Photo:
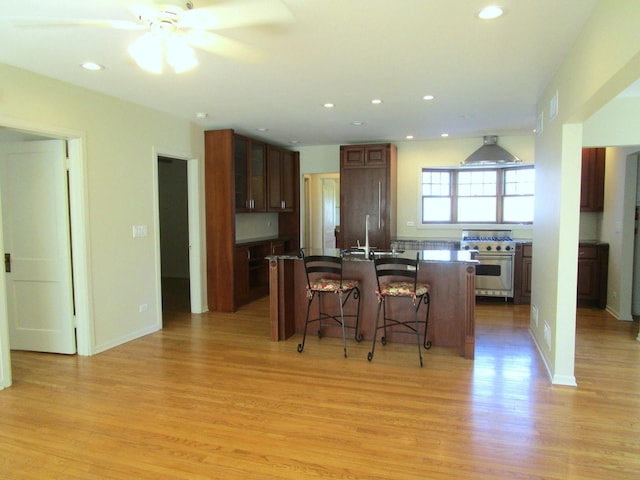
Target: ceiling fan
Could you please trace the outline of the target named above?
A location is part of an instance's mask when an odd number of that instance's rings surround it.
[[[14,23],[20,26],[88,26],[107,27],[122,30],[140,30],[145,32],[130,45],[128,50],[130,55],[141,68],[153,73],[161,74],[166,61],[178,74],[196,66],[198,61],[193,47],[215,54],[248,61],[256,61],[261,57],[258,51],[228,37],[214,33],[210,30],[217,30],[258,25],[281,24],[293,20],[292,14],[281,0],[237,0],[218,2],[214,5],[198,8],[189,0],[151,0],[146,3],[139,3],[129,6],[136,19],[131,21],[113,20],[103,20],[21,19]]]

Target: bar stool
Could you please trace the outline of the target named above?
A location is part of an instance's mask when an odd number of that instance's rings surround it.
[[[417,342],[420,364],[422,368],[423,362],[420,335],[420,325],[424,323],[424,339],[422,343],[425,349],[431,348],[431,342],[427,340],[430,304],[430,285],[418,282],[419,254],[413,259],[382,256],[374,259],[374,266],[376,274],[377,284],[376,295],[378,299],[378,306],[372,348],[368,355],[368,360],[372,361],[374,354],[378,329],[383,329],[383,335],[381,339],[382,346],[387,344],[387,328],[402,327],[399,331],[403,333],[415,333]],[[393,298],[411,302],[413,314],[411,320],[401,320],[387,316],[387,303]],[[418,312],[422,303],[426,304],[426,315],[424,320],[419,320]],[[379,326],[380,315],[383,311],[383,325]]]
[[[347,357],[346,328],[354,329],[356,341],[360,342],[363,338],[359,331],[360,307],[360,295],[359,284],[357,280],[343,278],[342,271],[343,258],[339,257],[323,255],[315,255],[305,256],[301,249],[300,254],[304,262],[307,281],[307,287],[306,292],[308,300],[307,311],[302,342],[298,345],[297,349],[300,353],[304,350],[308,324],[318,322],[318,337],[322,338],[322,327],[340,325],[342,329],[344,356]],[[325,311],[322,298],[328,293],[333,294],[338,301],[340,313],[339,315]],[[344,315],[344,306],[351,297],[357,301],[357,307],[356,314]],[[315,298],[318,298],[318,318],[309,318],[312,304]],[[346,325],[345,318],[355,318],[355,325]]]

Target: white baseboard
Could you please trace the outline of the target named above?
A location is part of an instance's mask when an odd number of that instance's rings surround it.
[[[575,376],[561,375],[556,375],[552,372],[549,364],[546,357],[537,340],[533,332],[530,327],[529,331],[531,338],[532,338],[546,369],[550,382],[555,385],[561,385],[577,387]]]
[[[160,330],[160,325],[153,325],[151,326],[132,333],[128,335],[118,338],[106,343],[95,346],[94,354],[97,354],[118,346],[133,340],[140,338],[149,334],[154,333]]]

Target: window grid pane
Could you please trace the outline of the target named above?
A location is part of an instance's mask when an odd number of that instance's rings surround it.
[[[458,177],[458,196],[495,196],[497,192],[497,171],[493,170],[481,171],[459,172]]]
[[[532,223],[535,185],[535,171],[533,166],[513,168],[472,170],[468,171],[458,170],[422,169],[422,223]],[[455,181],[455,190],[451,187]]]
[[[452,222],[451,205],[451,184],[452,172],[448,171],[434,170],[422,170],[422,222]]]

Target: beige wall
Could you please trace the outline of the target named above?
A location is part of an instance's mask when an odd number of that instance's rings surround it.
[[[155,188],[156,154],[180,157],[203,159],[203,130],[187,120],[175,117],[4,65],[0,65],[0,125],[27,129],[69,138],[81,138],[83,151],[82,180],[86,197],[86,235],[90,277],[89,292],[80,292],[91,298],[92,350],[98,352],[158,328],[161,324],[161,311],[157,280],[158,240],[157,236]],[[148,225],[149,237],[136,239],[132,238],[132,225]],[[8,359],[6,331],[0,327],[2,358]],[[6,308],[4,295],[0,295],[0,325],[6,322]],[[147,312],[138,312],[141,302],[150,305]]]
[[[531,330],[545,361],[553,383],[575,385],[575,304],[577,271],[576,264],[580,217],[579,212],[579,180],[581,149],[583,145],[583,123],[640,76],[640,2],[632,0],[608,0],[598,2],[593,14],[557,73],[538,102],[537,113],[544,115],[544,131],[536,138],[536,191],[533,266],[532,289],[532,303],[539,311],[537,326],[532,317]],[[549,101],[558,92],[559,115],[553,119],[549,118]],[[617,118],[607,118],[613,129],[623,126]],[[545,340],[545,323],[549,330],[549,341]],[[602,137],[603,145],[607,145],[608,137]],[[615,30],[615,35],[604,34]]]

